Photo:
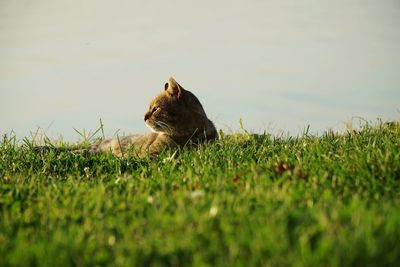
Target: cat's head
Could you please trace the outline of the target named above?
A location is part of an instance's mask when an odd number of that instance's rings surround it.
[[[190,92],[186,90],[172,78],[170,78],[164,87],[164,91],[155,97],[149,104],[149,108],[144,117],[145,123],[155,132],[178,136],[192,135],[197,131],[203,131],[208,120],[201,104],[197,98]]]

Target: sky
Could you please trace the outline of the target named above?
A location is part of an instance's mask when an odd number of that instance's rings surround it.
[[[0,134],[14,133],[20,138],[33,135],[38,128],[52,139],[62,138],[71,141],[79,140],[79,132],[94,132],[99,126],[100,118],[104,124],[107,136],[148,131],[142,119],[150,99],[163,90],[164,83],[171,75],[186,89],[194,93],[202,102],[207,114],[217,127],[229,132],[239,130],[239,120],[243,119],[245,129],[255,132],[262,132],[298,134],[309,125],[312,132],[320,133],[328,129],[343,130],[349,122],[362,118],[371,122],[379,118],[386,120],[399,120],[400,114],[400,2],[396,0],[350,0],[324,1],[318,0],[222,1],[158,1],[44,0],[26,1],[0,0]]]

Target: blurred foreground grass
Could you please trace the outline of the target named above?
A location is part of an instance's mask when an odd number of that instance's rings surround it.
[[[47,153],[37,153],[27,139],[22,146],[14,137],[4,136],[0,144],[0,266],[169,266],[228,266],[400,266],[400,123],[392,122],[372,126],[366,125],[360,130],[338,134],[329,132],[321,136],[277,137],[247,134],[222,135],[218,141],[193,149],[186,149],[175,155],[167,151],[158,158],[141,160],[134,157],[119,159],[107,154],[86,155],[52,149]]]

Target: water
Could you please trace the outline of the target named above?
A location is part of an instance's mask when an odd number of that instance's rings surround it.
[[[15,132],[19,138],[26,136],[41,126],[52,139],[62,135],[65,140],[77,140],[79,136],[74,129],[92,131],[99,127],[99,117],[103,120],[107,135],[147,131],[143,121],[148,101],[163,88],[164,83],[170,75],[198,96],[210,117],[218,127],[227,130],[237,130],[239,119],[243,119],[245,127],[253,131],[286,132],[297,134],[309,124],[312,132],[320,132],[329,128],[342,130],[347,122],[357,116],[370,120],[378,119],[391,120],[400,118],[400,1],[320,1],[316,0],[290,1],[203,1],[196,3],[185,1],[99,1],[54,1],[48,0],[26,1],[2,0],[0,4],[0,133]]]

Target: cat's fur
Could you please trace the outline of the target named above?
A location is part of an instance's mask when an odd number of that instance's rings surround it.
[[[208,119],[202,106],[196,96],[182,87],[171,77],[165,85],[163,92],[158,95],[150,102],[148,111],[144,114],[144,122],[154,131],[143,135],[138,134],[120,137],[112,139],[107,139],[91,146],[89,152],[110,152],[119,157],[123,156],[130,151],[137,153],[141,157],[148,155],[155,155],[167,148],[173,148],[182,147],[189,143],[196,144],[217,138],[217,132],[211,120]]]

